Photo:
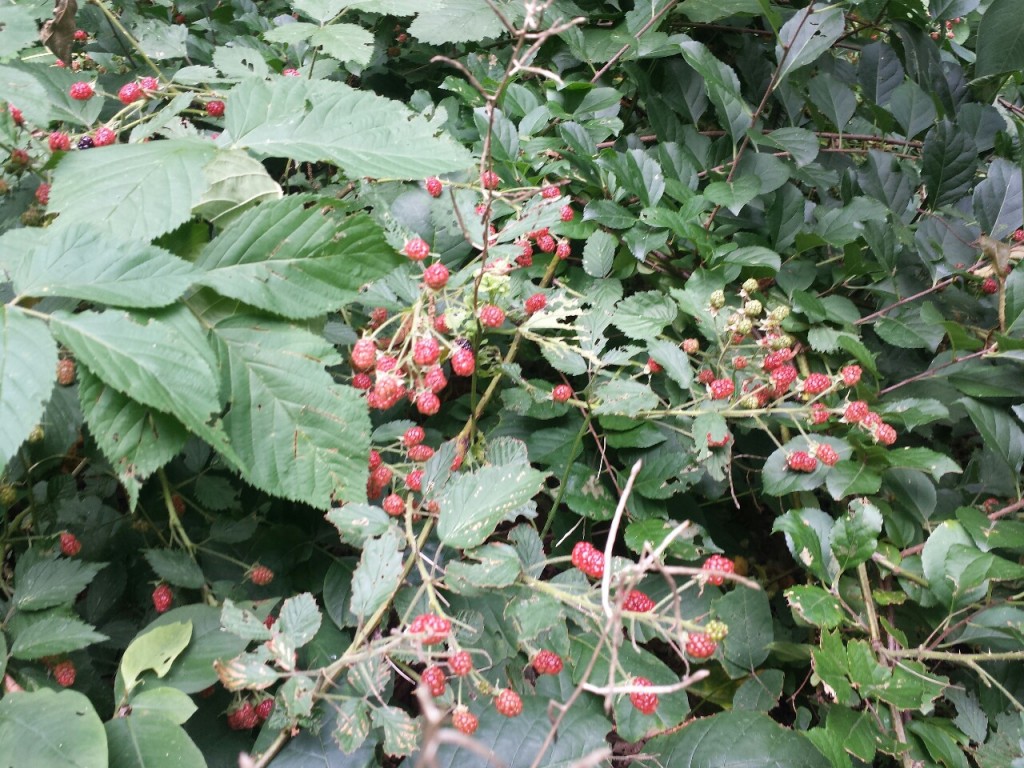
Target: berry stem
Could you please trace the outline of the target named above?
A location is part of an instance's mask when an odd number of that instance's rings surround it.
[[[196,547],[187,534],[174,507],[172,490],[163,468],[158,470],[158,475],[168,516],[168,521],[172,537],[178,541],[192,557],[195,551]]]

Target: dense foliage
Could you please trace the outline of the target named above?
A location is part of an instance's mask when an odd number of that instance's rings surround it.
[[[215,766],[598,765],[1007,768],[1024,766],[1024,499],[1024,273],[1017,269],[1024,241],[1024,26],[1015,0],[648,0],[310,0],[148,1],[0,0],[0,295],[0,555],[0,764],[14,768]]]

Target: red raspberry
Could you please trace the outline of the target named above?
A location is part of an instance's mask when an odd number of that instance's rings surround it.
[[[402,440],[403,444],[408,448],[422,443],[425,438],[425,432],[423,428],[419,426],[414,426],[407,429],[403,435]]]
[[[1024,228],[1019,228],[1013,233],[1012,237],[1013,241],[1019,243],[1024,241]]]
[[[352,386],[357,389],[362,390],[367,390],[371,388],[373,384],[372,378],[367,373],[359,373],[354,375],[352,381]]]
[[[391,493],[382,501],[382,507],[387,514],[394,517],[399,517],[405,512],[405,503],[401,496],[395,493]]]
[[[442,263],[435,263],[424,269],[424,281],[427,286],[433,290],[441,290],[446,284],[450,276],[449,270]]]
[[[149,76],[140,78],[139,83],[144,91],[155,91],[159,89],[159,82],[155,77]]]
[[[697,378],[698,382],[706,385],[711,383],[715,380],[714,374],[711,370],[707,369],[702,369],[698,371]]]
[[[523,268],[527,268],[533,265],[533,259],[532,250],[528,253],[524,252],[517,256],[515,260],[517,265]]]
[[[565,222],[569,222],[573,220],[575,215],[573,208],[569,205],[564,205],[560,210],[560,217],[561,221]]]
[[[763,368],[767,371],[772,371],[788,362],[793,356],[793,351],[790,349],[782,349],[771,353],[766,356],[763,362]]]
[[[123,104],[127,105],[145,97],[142,87],[136,80],[125,84],[118,90],[118,98]]]
[[[470,674],[474,667],[471,654],[467,651],[460,651],[451,655],[448,661],[448,665],[453,675],[462,677]]]
[[[830,419],[830,413],[827,407],[821,403],[813,403],[811,411],[810,420],[812,424],[824,424]]]
[[[436,339],[432,337],[423,337],[416,340],[413,345],[413,358],[415,363],[422,367],[430,366],[437,362],[440,355],[440,351],[438,343]]]
[[[379,452],[375,449],[371,449],[369,457],[368,466],[371,471],[376,469],[382,465],[382,458]]]
[[[552,400],[558,403],[563,403],[569,400],[573,394],[572,388],[566,384],[559,384],[554,387],[551,393]]]
[[[513,690],[509,688],[503,688],[495,698],[495,706],[498,712],[506,717],[515,717],[521,714],[523,708],[522,701],[518,694]]]
[[[484,189],[488,189],[492,190],[497,188],[500,183],[500,178],[494,171],[485,171],[481,176],[481,183]]]
[[[433,393],[437,394],[444,390],[448,382],[447,378],[440,366],[434,366],[427,371],[424,376],[424,383]]]
[[[873,432],[883,423],[881,417],[876,413],[869,411],[860,422],[861,427]]]
[[[659,702],[658,695],[651,693],[633,692],[629,694],[630,700],[634,707],[643,714],[648,715],[653,714],[657,709]],[[651,680],[641,677],[637,677],[632,680],[632,685],[644,687],[652,686]]]
[[[435,331],[440,334],[446,334],[450,333],[450,329],[447,324],[447,317],[443,313],[434,317],[433,326]]]
[[[559,189],[555,186],[551,185],[545,185],[541,190],[541,194],[543,198],[549,199],[553,199],[559,197],[560,193]]]
[[[12,120],[16,126],[22,126],[24,123],[24,119],[22,111],[18,108],[9,104],[8,106],[8,110],[11,116]]]
[[[186,507],[184,498],[180,494],[174,493],[171,499],[174,512],[180,517],[185,513]]]
[[[576,544],[573,549],[571,559],[573,565],[584,573],[594,578],[602,578],[604,571],[604,554],[587,541],[581,541]]]
[[[827,391],[831,385],[831,379],[827,375],[819,373],[812,373],[807,377],[802,386],[802,391],[807,394],[816,395]]]
[[[220,117],[224,115],[225,111],[225,102],[218,100],[212,100],[206,104],[206,112],[209,117]]]
[[[817,446],[815,450],[815,457],[827,466],[832,466],[836,464],[839,459],[839,455],[832,446],[822,443]]]
[[[409,472],[406,477],[405,484],[408,489],[417,492],[421,490],[422,486],[423,470],[417,469]]]
[[[426,685],[432,696],[437,697],[442,696],[445,690],[447,678],[442,668],[437,665],[432,665],[423,670],[420,679],[421,684]]]
[[[464,734],[471,735],[476,732],[479,724],[478,718],[470,712],[464,705],[460,705],[453,710],[452,719],[452,723],[454,728]]]
[[[789,468],[794,471],[809,473],[815,471],[817,467],[817,459],[804,451],[795,451],[787,456],[786,460]]]
[[[351,359],[353,367],[357,370],[367,370],[375,365],[376,359],[376,346],[373,340],[368,338],[361,338],[353,346],[351,354]]]
[[[538,248],[544,253],[552,253],[556,251],[557,247],[557,241],[549,234],[544,234],[539,237],[537,241]]]
[[[388,467],[383,465],[371,470],[367,485],[368,496],[376,499],[392,479],[392,470]]]
[[[76,556],[81,550],[81,543],[73,533],[65,531],[60,534],[60,547],[62,554],[68,557]]]
[[[505,317],[503,310],[495,305],[491,304],[487,304],[480,308],[478,314],[480,321],[485,327],[496,328],[503,324]]]
[[[407,453],[410,460],[419,463],[427,462],[435,453],[434,449],[426,445],[417,445],[408,449]]]
[[[710,382],[709,389],[712,399],[716,400],[727,399],[734,393],[735,389],[733,381],[729,379],[717,379]]]
[[[863,401],[852,401],[846,408],[844,412],[844,419],[849,423],[858,423],[867,417],[870,412],[867,403]]]
[[[48,139],[49,147],[51,151],[69,151],[71,144],[69,134],[59,131],[51,132]]]
[[[637,590],[631,590],[627,596],[623,606],[626,611],[638,613],[645,613],[651,611],[655,605],[654,601],[644,592]]]
[[[798,376],[798,371],[793,365],[783,365],[773,370],[770,375],[772,381],[775,387],[776,393],[779,394],[786,392]]]
[[[686,643],[686,652],[695,659],[704,659],[712,656],[717,648],[717,643],[704,633],[690,633]]]
[[[263,722],[267,720],[273,711],[275,704],[275,700],[272,698],[265,698],[258,703],[255,708],[255,712],[260,722]]]
[[[748,364],[748,359],[744,356],[736,356],[731,360],[734,369],[738,370],[742,370],[746,368]]]
[[[427,258],[430,252],[430,247],[423,239],[418,237],[410,240],[405,243],[403,251],[407,257],[415,261],[421,261]]]
[[[291,77],[297,77],[302,76],[298,69],[292,68],[284,68],[281,72],[282,76]]]
[[[530,296],[525,302],[525,309],[528,314],[533,314],[544,309],[546,306],[547,300],[545,294],[538,293]]]
[[[377,373],[385,373],[395,371],[398,366],[398,361],[395,357],[388,355],[384,355],[376,360],[375,368]]]
[[[48,203],[51,186],[46,183],[41,183],[35,191],[34,195],[39,203],[44,206]]]
[[[516,245],[520,248],[520,255],[530,262],[527,264],[521,264],[521,266],[528,266],[532,264],[532,257],[534,253],[533,247],[529,240],[524,239],[517,241]]]
[[[475,368],[475,356],[471,350],[464,349],[460,349],[453,354],[451,358],[452,371],[459,376],[470,376],[473,372]]]
[[[80,81],[72,84],[69,90],[69,94],[72,99],[84,101],[91,99],[94,94],[93,86],[88,82]]]
[[[115,143],[117,136],[113,130],[106,126],[102,126],[96,130],[93,135],[94,146],[99,147],[106,146]]]
[[[423,645],[433,645],[445,642],[451,630],[451,622],[447,619],[432,613],[417,615],[408,627],[408,633],[418,636]]]
[[[249,730],[253,728],[258,724],[259,718],[255,710],[250,702],[247,700],[238,707],[228,712],[227,717],[229,728],[233,730]]]
[[[999,286],[997,282],[994,278],[989,277],[984,280],[982,284],[981,289],[984,294],[991,295],[997,293],[999,289]]]
[[[556,250],[556,255],[559,259],[564,260],[568,258],[571,253],[571,247],[568,241],[562,238],[558,243]]]
[[[862,374],[862,370],[860,366],[854,365],[844,367],[841,371],[841,376],[844,384],[848,387],[853,387],[860,381]]]
[[[57,370],[57,383],[62,386],[69,386],[74,383],[76,375],[76,369],[74,361],[68,358],[64,358],[58,361]]]
[[[436,414],[440,409],[440,401],[436,394],[428,390],[420,392],[416,397],[415,404],[418,411],[422,414],[427,416]]]
[[[80,29],[76,29],[73,35],[75,41],[81,42],[87,40],[88,36],[87,31]]]
[[[896,432],[894,428],[887,424],[882,423],[873,431],[874,437],[878,442],[888,446],[894,444],[897,438]]]
[[[77,672],[74,663],[70,660],[65,660],[55,664],[52,670],[55,681],[62,687],[66,688],[72,686],[75,681]]]
[[[171,606],[173,602],[173,593],[169,585],[160,582],[155,588],[152,593],[152,602],[157,613],[165,613]]]
[[[532,660],[531,665],[538,675],[557,675],[563,670],[563,662],[560,656],[555,652],[548,650],[540,650]]]
[[[442,193],[442,182],[436,177],[430,177],[425,180],[425,187],[431,197],[438,198]]]
[[[702,570],[714,572],[704,577],[707,583],[717,586],[721,586],[725,581],[725,577],[722,573],[734,573],[735,569],[734,562],[725,556],[718,554],[709,556],[702,566]]]
[[[250,569],[248,576],[249,580],[254,584],[258,586],[264,586],[270,583],[274,577],[274,572],[269,568],[263,565],[256,565]]]

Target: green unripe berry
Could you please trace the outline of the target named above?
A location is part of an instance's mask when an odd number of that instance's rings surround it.
[[[748,278],[742,285],[740,289],[748,295],[753,293],[759,289],[759,284],[757,280],[752,278]]]
[[[716,642],[721,642],[728,635],[729,629],[725,623],[719,620],[711,620],[705,627],[705,632],[710,638]]]
[[[783,334],[771,340],[770,345],[771,349],[776,350],[780,350],[790,347],[794,344],[794,340],[790,335]]]
[[[739,404],[743,409],[750,410],[755,410],[760,407],[760,403],[757,397],[753,395],[749,395],[740,400]]]
[[[44,428],[40,425],[36,425],[29,434],[28,441],[31,444],[35,444],[41,442],[45,436]]]
[[[751,320],[745,317],[741,317],[736,323],[735,328],[736,333],[744,336],[748,334],[752,331],[752,324]]]
[[[791,309],[783,304],[772,309],[770,314],[770,318],[775,321],[780,323],[786,319],[790,314]]]
[[[744,305],[743,311],[746,316],[750,318],[754,318],[759,317],[763,310],[763,306],[761,302],[757,300],[749,300]]]
[[[0,506],[8,508],[14,504],[17,498],[17,493],[15,487],[8,483],[0,484]]]
[[[726,300],[724,291],[720,290],[713,291],[709,298],[709,303],[712,308],[717,309],[724,307]]]

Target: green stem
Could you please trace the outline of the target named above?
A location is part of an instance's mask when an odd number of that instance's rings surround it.
[[[113,13],[102,0],[89,0],[99,8],[109,22],[132,46],[139,54],[142,59],[153,71],[157,75],[158,79],[166,81],[162,72],[143,50],[137,40],[128,31],[120,21],[116,14]]]

